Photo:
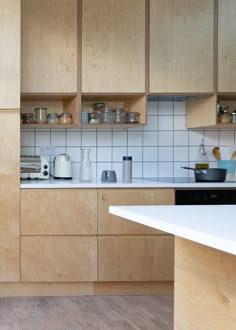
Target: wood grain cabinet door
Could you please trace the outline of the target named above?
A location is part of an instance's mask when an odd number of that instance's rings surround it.
[[[236,77],[235,73],[236,61],[236,45],[235,41],[236,29],[236,19],[235,21],[236,13],[236,2],[233,0],[219,0],[218,3],[218,92],[236,92]]]
[[[170,235],[159,235],[155,236],[134,236],[122,237],[118,236],[106,237],[98,237],[98,281],[173,281],[174,275],[174,237]]]
[[[0,69],[0,109],[20,109],[20,16],[21,0],[0,0]]]
[[[206,92],[213,93],[214,89],[213,78],[214,69],[213,48],[214,5],[214,0],[206,0],[202,1],[192,0],[150,0],[150,65],[149,69],[150,81],[149,92],[154,93],[202,93]]]
[[[102,189],[98,191],[98,234],[102,235],[108,234],[112,235],[121,234],[164,234],[161,231],[149,228],[149,227],[129,221],[113,215],[109,213],[109,206],[116,205],[174,205],[174,189]]]
[[[120,0],[116,1],[112,0],[82,0],[82,92],[87,93],[145,93],[145,0]]]
[[[85,281],[95,281],[97,278],[97,241],[96,237],[60,236],[35,236],[31,237],[22,237],[21,242],[21,280],[24,282],[62,282]]]
[[[21,93],[77,93],[77,0],[21,0],[22,7],[21,12],[22,21],[21,30],[21,47],[22,51],[21,56]]]
[[[21,235],[77,235],[81,234],[86,235],[97,235],[97,194],[96,190],[78,189],[21,189]]]

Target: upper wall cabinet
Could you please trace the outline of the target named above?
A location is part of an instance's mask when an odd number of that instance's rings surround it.
[[[149,93],[212,93],[214,89],[213,77],[214,69],[213,49],[214,45],[213,41],[214,19],[214,0],[206,0],[202,1],[194,0],[150,0],[150,78]]]
[[[53,94],[58,93],[77,93],[77,0],[22,0],[22,40],[21,45],[22,49],[21,56],[21,93],[49,93]]]
[[[82,93],[145,93],[145,12],[146,0],[82,0]]]
[[[20,109],[20,0],[0,0],[0,45],[1,43],[0,52],[0,109]]]
[[[236,44],[235,40],[236,30],[236,19],[235,21],[236,13],[236,0],[218,0],[218,92],[236,92],[236,76],[235,72],[236,62]]]

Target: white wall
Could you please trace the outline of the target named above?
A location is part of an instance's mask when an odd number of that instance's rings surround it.
[[[235,138],[235,130],[224,129],[206,130],[189,130],[185,129],[186,117],[185,102],[158,102],[150,101],[148,104],[147,121],[147,126],[124,129],[80,129],[24,129],[21,133],[21,155],[40,155],[40,146],[54,146],[56,150],[56,154],[61,153],[67,153],[71,156],[73,163],[73,177],[77,179],[79,174],[80,152],[81,147],[87,147],[91,148],[91,159],[93,166],[93,176],[100,178],[102,169],[116,169],[118,177],[121,177],[122,163],[122,155],[129,155],[133,157],[133,177],[157,177],[188,176],[188,171],[181,169],[181,166],[193,166],[196,158],[199,146],[203,137],[210,162],[210,166],[217,166],[210,151],[215,146],[220,146],[222,152],[231,151],[236,143]],[[49,158],[51,163],[54,157]],[[194,175],[190,171],[189,175]]]

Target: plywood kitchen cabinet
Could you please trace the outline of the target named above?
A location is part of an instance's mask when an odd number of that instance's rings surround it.
[[[21,98],[22,102],[21,104],[22,112],[33,112],[33,108],[45,106],[48,107],[48,112],[71,112],[73,116],[73,123],[78,124],[78,109],[80,102],[79,98],[77,94],[80,89],[78,85],[79,81],[80,69],[78,65],[78,31],[77,26],[79,17],[79,4],[77,7],[77,0],[61,0],[57,1],[49,0],[22,0],[21,19]],[[52,102],[57,102],[57,110],[54,109]]]
[[[150,48],[149,71],[150,78],[149,85],[149,93],[168,93],[214,93],[214,42],[214,0],[197,1],[193,0],[150,0]]]
[[[26,189],[21,191],[21,280],[24,282],[56,282],[95,281],[97,277],[97,197],[96,190],[78,189]]]
[[[82,0],[82,93],[145,93],[145,0],[121,0],[117,1],[109,0]]]
[[[7,1],[3,0],[0,0],[0,41],[1,45],[0,50],[0,96],[0,109],[20,109],[20,16],[21,0],[11,0]]]
[[[161,231],[150,229],[145,226],[133,223],[118,217],[111,215],[108,210],[110,205],[174,205],[174,189],[106,189],[98,191],[98,281],[173,281],[174,254],[173,237]]]

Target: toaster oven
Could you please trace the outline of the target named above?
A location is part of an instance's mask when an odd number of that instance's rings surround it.
[[[47,160],[44,157],[40,156],[21,156],[20,159],[20,178],[23,179],[49,179],[50,174],[49,173],[49,164]]]

